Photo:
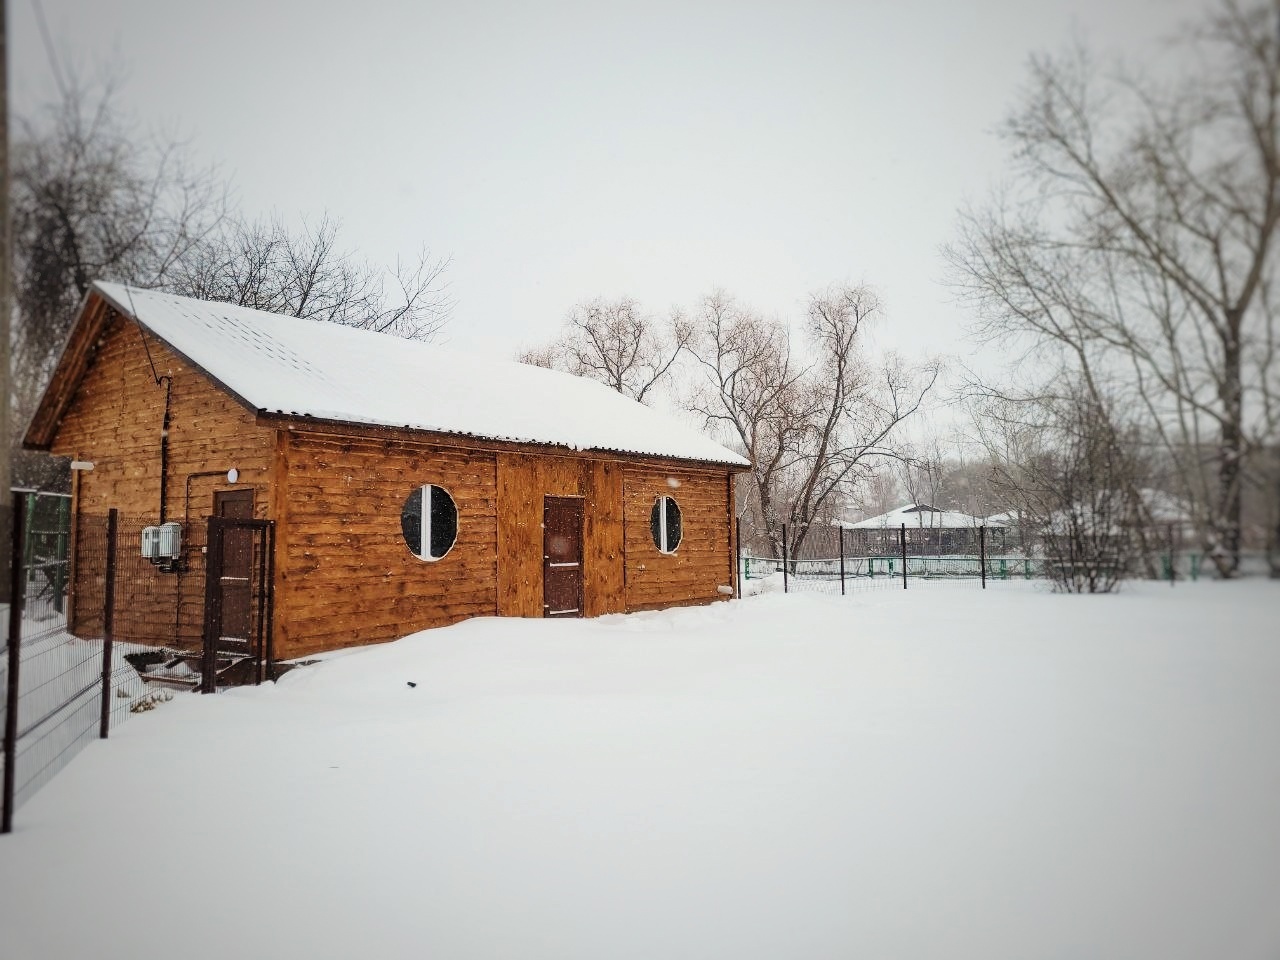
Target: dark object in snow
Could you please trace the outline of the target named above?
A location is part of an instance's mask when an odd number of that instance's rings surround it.
[[[411,681],[407,681],[407,685],[412,688],[416,688],[416,682]]]
[[[173,652],[166,649],[153,649],[144,651],[125,654],[124,658],[139,673],[145,673],[149,668],[162,663],[172,658]]]

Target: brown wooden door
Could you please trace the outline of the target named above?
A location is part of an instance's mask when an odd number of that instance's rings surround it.
[[[581,617],[583,605],[583,502],[581,498],[557,497],[544,497],[544,552],[543,575],[544,596],[543,611],[545,617]]]
[[[221,637],[247,641],[252,635],[251,611],[252,604],[253,532],[248,529],[228,529],[223,532],[222,564],[218,579],[222,602]],[[240,490],[214,492],[214,515],[222,518],[253,519],[253,490]]]

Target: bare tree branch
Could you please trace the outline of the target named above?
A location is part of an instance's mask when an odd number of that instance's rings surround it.
[[[691,334],[690,327],[679,312],[674,312],[664,324],[644,311],[636,301],[626,297],[615,300],[598,298],[576,306],[569,314],[562,332],[551,344],[523,352],[521,361],[559,369],[596,380],[625,395],[642,402],[650,399],[654,389],[666,379],[688,344]]]
[[[1272,4],[1223,1],[1185,41],[1200,53],[1201,72],[1171,86],[1126,76],[1104,81],[1085,51],[1064,58],[1034,57],[1029,92],[1002,130],[1019,166],[1015,190],[997,197],[985,211],[963,213],[960,240],[947,251],[957,286],[977,312],[979,333],[990,339],[1023,339],[1079,379],[1096,411],[1114,409],[1102,400],[1123,387],[1133,405],[1149,414],[1148,433],[1161,439],[1168,456],[1190,472],[1199,470],[1205,431],[1216,431],[1211,485],[1189,475],[1180,484],[1195,497],[1204,545],[1225,577],[1237,571],[1242,540],[1243,488],[1249,457],[1262,456],[1280,440],[1276,418],[1275,318],[1270,296],[1278,264],[1274,237],[1280,225],[1280,53]],[[1274,478],[1275,498],[1280,502],[1280,478]]]
[[[703,387],[692,406],[710,425],[722,427],[752,460],[752,507],[762,533],[775,552],[781,549],[781,525],[790,524],[794,551],[801,548],[811,525],[830,518],[858,481],[869,478],[874,462],[901,455],[896,441],[900,426],[917,412],[939,375],[937,362],[913,368],[892,355],[874,367],[861,354],[861,327],[881,312],[877,298],[866,287],[840,287],[811,296],[807,314],[808,347],[814,358],[806,363],[794,355],[786,327],[740,308],[722,292],[704,298],[691,350],[702,373]]]

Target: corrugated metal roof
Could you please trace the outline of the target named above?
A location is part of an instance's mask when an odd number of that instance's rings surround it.
[[[564,373],[504,360],[494,360],[373,332],[99,281],[95,290],[257,410],[267,413],[455,434],[495,440],[554,445],[574,449],[650,455],[745,467],[747,460],[674,418],[632,400],[596,382]]]

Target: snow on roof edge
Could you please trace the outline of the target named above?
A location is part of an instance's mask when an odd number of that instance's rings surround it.
[[[727,460],[701,459],[650,450],[602,446],[579,447],[564,441],[545,440],[514,436],[498,436],[447,428],[401,423],[393,421],[362,421],[321,417],[312,414],[264,408],[255,408],[258,414],[268,417],[304,421],[321,425],[366,427],[453,436],[500,443],[553,447],[574,452],[591,453],[601,453],[659,458],[702,464],[713,464],[727,466],[742,470],[750,469],[750,462],[743,458],[736,462]]]
[[[503,442],[749,468],[749,460],[675,418],[625,397],[593,380],[513,361],[497,360],[336,325],[95,280],[92,289],[257,414],[341,425],[383,427]],[[466,366],[472,375],[491,373],[499,381],[513,377],[555,411],[549,416],[494,416],[491,390],[452,372],[452,365]],[[407,389],[403,377],[369,387],[383,368],[376,365],[363,382],[347,368],[410,353],[421,363]],[[492,428],[471,429],[463,424],[471,408],[450,394],[450,386],[479,408],[480,421],[488,414]],[[422,404],[450,409],[436,420],[421,417]],[[433,375],[449,381],[433,395],[429,387]],[[515,394],[506,398],[510,409],[528,408]],[[606,422],[605,429],[589,413],[599,406]],[[389,416],[385,401],[387,393],[396,412]],[[333,355],[351,347],[357,356]],[[257,364],[256,377],[242,369]],[[620,443],[600,442],[616,434]],[[396,349],[388,350],[384,340],[393,340]],[[495,429],[508,425],[525,429]],[[671,443],[652,442],[655,436]]]

